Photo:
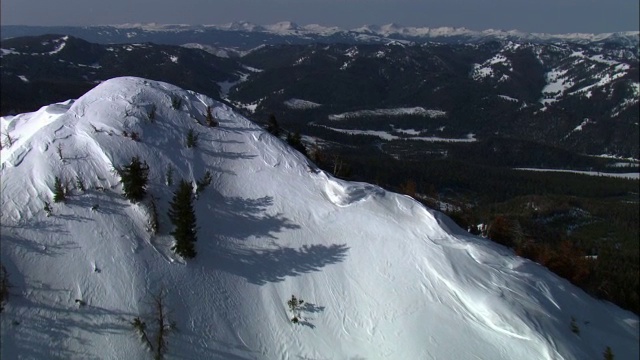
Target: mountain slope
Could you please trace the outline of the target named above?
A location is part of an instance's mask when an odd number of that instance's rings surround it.
[[[102,83],[76,101],[47,106],[35,113],[2,118],[2,130],[16,140],[2,151],[2,259],[15,288],[2,315],[1,358],[44,359],[150,358],[128,322],[149,310],[149,296],[161,288],[168,289],[167,303],[178,330],[169,336],[169,358],[202,359],[474,359],[597,359],[608,345],[619,358],[638,358],[638,316],[590,297],[542,267],[513,255],[505,248],[463,232],[448,219],[405,196],[390,193],[370,184],[341,181],[315,169],[305,158],[251,122],[209,98],[168,84],[136,78],[117,78]],[[167,205],[180,178],[195,182],[210,170],[214,180],[195,202],[198,227],[197,258],[186,262],[171,253]],[[126,164],[136,155],[150,165],[149,191],[158,205],[160,230],[154,237],[148,231],[148,206],[126,202],[113,168]],[[52,203],[52,216],[45,216],[44,201],[51,201],[55,175],[73,184],[79,175],[87,190],[73,190],[65,204]],[[286,303],[292,294],[306,300],[300,325],[291,324]],[[212,129],[202,125],[207,106],[212,106],[221,126]],[[183,143],[189,128],[200,134],[196,148],[187,149]],[[164,184],[169,166],[173,169],[174,186]],[[123,136],[123,131],[139,133],[139,143]],[[569,329],[572,317],[581,331],[577,335]],[[183,100],[179,110],[172,107],[177,96]],[[147,117],[155,106],[154,121]],[[87,302],[78,308],[75,299]]]

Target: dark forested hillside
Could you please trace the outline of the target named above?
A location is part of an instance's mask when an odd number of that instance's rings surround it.
[[[219,82],[237,80],[240,66],[236,61],[217,57],[201,50],[165,45],[148,44],[114,45],[105,45],[93,44],[80,39],[61,35],[47,35],[35,37],[15,38],[2,41],[1,86],[1,115],[33,111],[45,105],[78,97],[102,81],[119,76],[138,76],[173,83],[215,98],[220,98]]]

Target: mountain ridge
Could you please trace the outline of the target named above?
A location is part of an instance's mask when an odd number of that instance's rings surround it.
[[[604,33],[568,33],[562,34],[532,33],[515,30],[487,29],[478,31],[460,27],[426,27],[404,26],[395,24],[377,25],[366,25],[351,29],[344,29],[333,26],[325,26],[317,24],[299,25],[290,21],[284,21],[268,25],[259,25],[245,21],[237,21],[219,25],[202,25],[138,23],[90,26],[32,26],[14,25],[2,26],[3,39],[20,36],[37,35],[48,33],[65,33],[103,43],[148,41],[160,43],[167,43],[159,39],[164,34],[171,44],[178,45],[189,42],[188,37],[199,39],[197,42],[207,45],[222,45],[247,50],[266,41],[270,43],[288,43],[292,41],[299,43],[328,42],[377,43],[387,43],[391,41],[405,41],[411,43],[439,42],[456,44],[467,43],[484,43],[490,41],[510,41],[540,43],[574,43],[579,44],[602,43],[616,43],[637,47],[640,42],[640,31],[627,31]],[[255,41],[246,41],[233,35],[237,33],[256,37]],[[226,37],[233,37],[233,42],[222,39]]]
[[[218,359],[329,358],[410,358],[581,359],[600,356],[607,345],[621,358],[638,357],[638,318],[634,314],[593,298],[537,264],[516,256],[508,249],[464,232],[447,218],[406,196],[388,192],[374,185],[340,180],[316,169],[306,158],[223,104],[205,96],[164,83],[129,76],[105,81],[77,100],[45,107],[35,113],[0,118],[3,132],[17,138],[10,147],[2,150],[2,257],[15,287],[2,316],[2,357],[40,358],[50,353],[55,358],[144,358],[149,356],[129,324],[136,315],[146,315],[148,296],[164,286],[168,290],[167,303],[179,331],[169,335],[169,356]],[[214,180],[195,200],[198,227],[197,258],[186,262],[172,253],[166,210],[174,187],[165,183],[168,166],[173,167],[174,180],[197,181],[210,169]],[[155,236],[147,231],[149,214],[143,203],[131,204],[122,197],[119,179],[113,168],[128,162],[135,155],[150,164],[149,190],[159,208],[160,230]],[[50,199],[54,175],[69,181],[80,175],[87,190],[70,188],[67,203],[52,203],[52,215],[47,217],[42,205]],[[293,294],[306,301],[300,325],[290,323],[285,301]],[[204,115],[210,105],[221,126],[213,128],[204,127]],[[183,141],[189,128],[199,133],[197,147],[186,148]],[[123,131],[138,133],[140,142],[124,136]],[[579,335],[570,329],[575,321]],[[74,299],[86,303],[79,308]]]

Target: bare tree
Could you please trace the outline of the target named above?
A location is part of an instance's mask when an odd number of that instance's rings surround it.
[[[151,312],[146,316],[147,322],[140,316],[133,319],[130,323],[140,336],[142,341],[152,350],[155,360],[163,360],[168,349],[167,342],[167,338],[170,333],[176,329],[175,322],[171,321],[169,317],[169,312],[166,303],[166,297],[167,293],[165,288],[161,288],[158,292],[152,295],[149,304],[151,308]],[[151,331],[155,331],[155,334],[151,335]],[[150,326],[146,325],[148,321]]]

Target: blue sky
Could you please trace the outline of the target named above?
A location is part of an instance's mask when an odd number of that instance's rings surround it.
[[[366,24],[379,24],[396,23],[401,25],[435,27],[445,26],[464,27],[475,30],[496,29],[554,33],[583,32],[595,33],[621,31],[637,31],[639,27],[639,16],[640,8],[638,0],[108,0],[1,0],[1,21],[3,25],[96,25],[144,22],[198,24],[222,24],[238,20],[243,20],[259,24],[268,24],[288,20],[302,25],[313,23],[353,28]]]

